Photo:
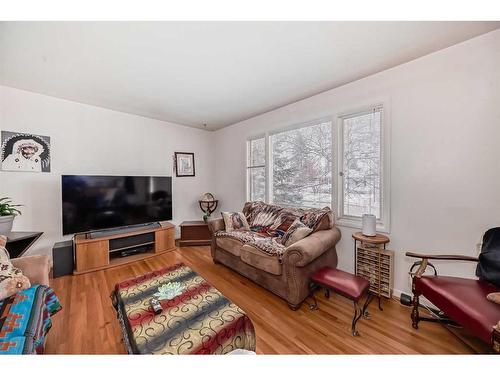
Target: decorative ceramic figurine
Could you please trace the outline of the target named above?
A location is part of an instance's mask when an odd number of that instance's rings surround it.
[[[183,285],[179,282],[170,282],[166,284],[162,284],[159,288],[158,286],[158,292],[153,295],[158,298],[160,300],[167,300],[172,299],[177,296],[181,294],[182,294],[183,289]]]

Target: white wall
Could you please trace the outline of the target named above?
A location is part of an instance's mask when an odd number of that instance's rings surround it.
[[[475,255],[477,242],[488,227],[500,226],[500,29],[411,62],[222,129],[216,132],[216,193],[221,200],[223,210],[240,210],[245,200],[245,141],[249,137],[286,126],[319,118],[383,100],[389,100],[391,122],[391,242],[389,247],[395,251],[395,290],[410,291],[407,271],[412,262],[403,255],[407,250],[418,250],[437,253],[446,252]],[[350,228],[341,228],[343,238],[337,248],[340,268],[353,271],[353,245]],[[442,271],[469,277],[473,276],[473,266],[454,263],[439,265]]]
[[[30,253],[50,251],[53,243],[62,239],[61,206],[61,192],[60,179],[62,174],[146,175],[173,176],[173,151],[195,152],[196,177],[173,178],[173,223],[177,224],[184,220],[200,219],[202,214],[196,201],[205,192],[214,190],[214,167],[212,151],[214,133],[197,129],[77,103],[4,86],[0,86],[0,130],[24,132],[51,136],[51,173],[13,172],[0,172],[0,196],[10,196],[16,202],[23,204],[22,215],[15,219],[14,230],[43,231],[45,235],[31,248]]]

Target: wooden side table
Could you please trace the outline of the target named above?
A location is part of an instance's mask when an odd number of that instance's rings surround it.
[[[203,246],[211,244],[211,234],[209,229],[208,224],[203,221],[185,221],[180,224],[181,232],[181,237],[179,241],[179,247],[190,246]]]
[[[389,237],[378,233],[374,236],[365,236],[361,232],[357,232],[352,235],[354,240],[355,274],[365,278],[370,282],[370,289],[374,295],[378,296],[379,304],[379,309],[382,310],[381,303],[381,297],[391,298],[393,285],[393,263],[394,253],[390,250],[386,250],[386,244],[390,242]]]
[[[13,231],[6,235],[7,237],[6,249],[9,252],[10,258],[15,258],[20,257],[42,236],[43,232],[23,232]]]

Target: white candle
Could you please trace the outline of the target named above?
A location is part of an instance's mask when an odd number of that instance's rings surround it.
[[[375,236],[376,234],[376,216],[372,214],[363,214],[362,219],[362,234],[366,236]]]

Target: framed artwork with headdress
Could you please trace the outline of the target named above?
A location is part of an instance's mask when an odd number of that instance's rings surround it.
[[[4,171],[18,171],[41,172],[50,172],[51,167],[50,162],[50,137],[46,136],[8,131],[1,131],[1,169]]]

